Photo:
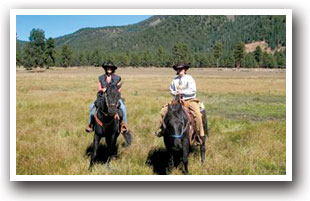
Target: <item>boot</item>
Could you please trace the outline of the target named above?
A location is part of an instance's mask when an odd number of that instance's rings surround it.
[[[92,125],[90,124],[88,124],[88,127],[84,130],[89,133],[94,131]]]
[[[160,137],[162,137],[163,136],[162,129],[159,129],[155,132],[155,136]]]
[[[123,134],[127,132],[128,130],[127,125],[123,122],[122,121],[121,129],[121,133],[123,133]]]

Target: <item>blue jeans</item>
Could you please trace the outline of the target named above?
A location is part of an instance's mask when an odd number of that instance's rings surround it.
[[[127,113],[125,105],[122,100],[122,99],[119,100],[120,106],[121,111],[122,109],[123,117],[123,121],[127,126]]]
[[[125,105],[122,100],[122,99],[119,100],[120,106],[121,111],[122,109],[123,117],[123,121],[126,125],[127,123],[127,114]],[[89,107],[89,123],[91,123],[92,118],[95,114],[96,112],[96,108],[93,102]]]

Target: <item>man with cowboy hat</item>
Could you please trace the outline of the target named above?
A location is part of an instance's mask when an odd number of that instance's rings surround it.
[[[177,72],[177,76],[172,80],[170,87],[170,93],[174,96],[182,94],[183,98],[184,105],[189,108],[190,111],[192,111],[196,124],[196,128],[201,137],[204,136],[204,132],[201,112],[200,111],[200,106],[199,101],[196,97],[196,86],[195,81],[191,76],[187,74],[187,70],[190,68],[190,64],[181,62],[180,62],[173,66],[173,69]],[[160,116],[160,127],[161,127],[164,117],[166,114],[168,110],[168,105],[166,105],[161,109]],[[163,136],[162,135],[161,129],[159,129],[155,134],[159,137]]]
[[[97,88],[98,92],[104,92],[107,90],[107,86],[110,85],[117,85],[117,86],[121,85],[121,77],[115,74],[114,74],[117,67],[110,61],[107,62],[102,64],[102,68],[105,70],[105,74],[99,76],[99,80]],[[87,129],[86,127],[86,132],[92,132],[93,130],[92,125],[91,121],[92,122],[93,115],[95,114],[96,110],[94,103],[93,102],[90,106],[89,123]],[[127,121],[126,108],[121,98],[120,100],[120,109],[122,110],[123,116],[123,121],[122,128],[125,132],[127,129]],[[119,89],[119,93],[121,90],[121,86]]]

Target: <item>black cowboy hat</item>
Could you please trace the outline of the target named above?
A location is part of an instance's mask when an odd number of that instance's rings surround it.
[[[106,71],[108,69],[106,68],[111,68],[114,72],[117,68],[118,67],[114,65],[113,62],[109,61],[106,62],[102,64],[102,69],[103,67]]]
[[[186,70],[190,68],[190,63],[178,62],[177,64],[173,66],[173,68],[176,72],[178,69],[186,69]]]

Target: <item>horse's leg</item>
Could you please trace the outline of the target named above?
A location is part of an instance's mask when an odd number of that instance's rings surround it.
[[[109,148],[112,148],[108,150],[110,150],[110,157],[112,157],[112,158],[117,156],[117,150],[116,146],[118,135],[119,137],[119,132],[115,131],[111,137],[111,147]]]
[[[93,165],[94,165],[97,155],[97,152],[99,145],[101,137],[99,135],[95,134],[94,133],[93,148],[93,152],[91,156],[91,162],[90,160],[89,170],[91,170]]]
[[[116,147],[116,143],[118,134],[117,133],[113,133],[115,134],[112,134],[112,136],[108,136],[107,135],[106,140],[108,151],[108,158],[107,163],[109,167],[109,164],[113,157],[115,157],[117,154]]]
[[[208,129],[208,125],[206,112],[207,111],[203,110],[202,113],[203,122],[204,130],[205,135],[202,138],[202,145],[200,146],[201,162],[204,163],[205,161],[205,151],[206,141],[209,133]]]
[[[203,136],[202,139],[202,144],[200,146],[201,162],[202,163],[206,162],[205,161],[205,150],[206,136]]]
[[[172,170],[174,167],[174,159],[173,155],[172,150],[168,150],[169,157],[168,160],[168,174],[172,172]]]
[[[172,146],[171,141],[168,137],[164,136],[163,139],[164,137],[164,143],[167,150],[168,156],[168,164],[167,171],[169,171],[165,173],[170,174],[172,170],[174,167],[174,160]]]
[[[105,137],[107,146],[108,155],[107,164],[109,168],[109,165],[111,158],[110,159],[111,155],[111,135],[110,137],[109,135]]]
[[[182,159],[184,166],[184,174],[187,174],[185,175],[189,174],[188,167],[188,163],[189,147],[189,141],[185,139],[183,145],[183,155]]]

